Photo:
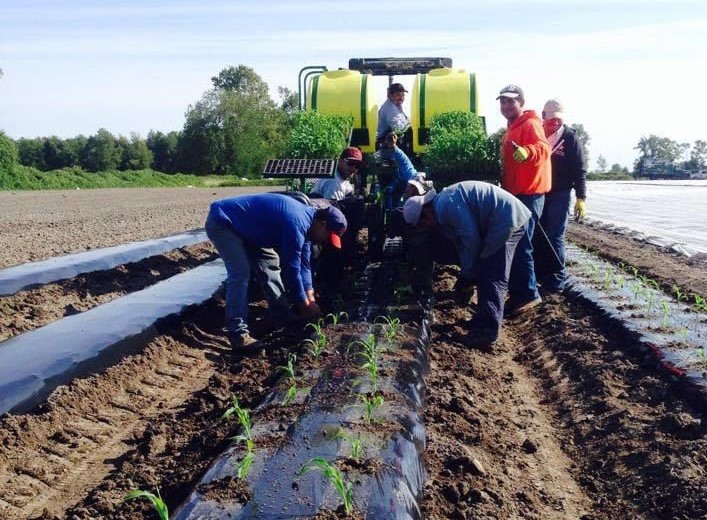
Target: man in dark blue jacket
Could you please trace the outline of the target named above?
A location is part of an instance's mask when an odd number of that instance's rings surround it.
[[[561,292],[566,284],[565,251],[565,242],[564,238],[568,223],[568,215],[572,189],[575,190],[576,202],[574,208],[575,218],[580,219],[585,216],[586,182],[586,164],[582,146],[574,129],[564,124],[564,109],[559,101],[552,99],[545,104],[542,114],[544,131],[551,147],[552,179],[551,191],[546,194],[544,208],[540,221],[561,263],[562,267],[547,274],[540,280],[543,290],[547,292]]]
[[[341,247],[340,237],[346,230],[347,222],[341,211],[333,207],[316,210],[286,195],[268,193],[240,196],[216,201],[211,204],[205,227],[208,236],[218,251],[225,264],[227,272],[226,289],[226,327],[233,350],[254,350],[260,343],[250,335],[247,322],[248,300],[247,294],[251,268],[254,267],[274,317],[285,316],[289,313],[289,303],[285,287],[302,317],[310,319],[317,319],[321,312],[315,300],[310,265],[311,243],[320,244],[330,241],[334,247]],[[281,266],[285,280],[284,286],[280,274]]]

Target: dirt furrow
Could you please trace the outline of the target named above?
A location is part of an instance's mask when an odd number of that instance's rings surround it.
[[[64,317],[82,312],[130,293],[143,289],[160,281],[217,258],[216,253],[210,243],[202,243],[174,250],[165,254],[152,257],[140,261],[119,266],[113,269],[84,274],[71,279],[49,284],[33,289],[24,290],[12,295],[0,297],[0,341],[21,333],[35,329]]]
[[[707,430],[696,413],[671,386],[671,382],[656,374],[636,353],[634,337],[583,300],[563,297],[549,297],[539,312],[529,319],[511,325],[524,346],[516,357],[531,369],[542,382],[547,400],[557,411],[560,423],[569,436],[564,448],[576,463],[572,473],[595,500],[594,514],[597,518],[676,519],[707,518]],[[547,357],[557,359],[557,368],[548,367]]]
[[[105,371],[58,389],[36,413],[17,416],[5,416],[0,423],[0,444],[3,448],[0,458],[0,517],[8,520],[33,518],[40,514],[63,516],[63,512],[109,475],[115,469],[115,463],[131,449],[135,440],[161,413],[178,411],[193,393],[206,386],[217,367],[224,345],[179,342],[171,336],[161,336],[149,344],[143,353],[125,358],[121,363]],[[149,380],[158,391],[145,392],[144,380]]]
[[[543,403],[543,387],[528,368],[514,360],[519,345],[512,335],[505,335],[494,353],[484,353],[464,347],[464,339],[468,334],[465,322],[472,316],[451,299],[454,279],[449,271],[442,273],[436,284],[438,300],[435,309],[436,323],[433,327],[430,374],[427,379],[428,399],[425,416],[429,439],[426,458],[430,475],[424,499],[426,518],[497,518],[560,519],[585,517],[591,508],[591,500],[573,477],[571,469],[574,463],[562,449],[562,436],[555,426],[554,411]]]

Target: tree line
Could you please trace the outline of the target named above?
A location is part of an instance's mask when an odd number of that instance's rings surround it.
[[[57,137],[20,138],[15,141],[19,163],[43,171],[77,167],[90,172],[152,169],[164,173],[218,174],[259,177],[267,159],[279,156],[298,104],[297,95],[286,88],[279,87],[280,102],[276,103],[270,98],[267,83],[251,68],[240,65],[224,69],[212,79],[213,88],[204,93],[201,99],[187,108],[183,130],[165,133],[151,129],[145,139],[135,132],[129,136],[114,135],[103,127],[89,137],[82,135],[65,139]]]

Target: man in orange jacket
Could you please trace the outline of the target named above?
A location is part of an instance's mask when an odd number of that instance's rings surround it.
[[[551,149],[545,137],[541,119],[533,110],[524,110],[525,101],[523,90],[515,85],[508,85],[502,89],[496,99],[500,101],[500,111],[508,122],[507,130],[502,141],[503,171],[502,187],[518,198],[532,212],[532,217],[528,224],[526,233],[517,246],[510,273],[507,313],[511,317],[516,316],[540,304],[542,300],[537,289],[534,266],[532,240],[535,227],[543,211],[544,197],[551,187]]]

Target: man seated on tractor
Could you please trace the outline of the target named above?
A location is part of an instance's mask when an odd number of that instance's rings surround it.
[[[407,91],[403,85],[399,83],[393,83],[388,88],[387,93],[388,99],[381,105],[378,115],[378,125],[376,133],[376,142],[381,144],[386,135],[390,133],[401,133],[407,130],[411,125],[410,119],[404,112],[402,107]]]
[[[341,247],[341,237],[346,230],[347,222],[341,211],[334,207],[317,210],[283,194],[268,193],[240,196],[216,201],[211,204],[205,226],[207,234],[224,262],[227,271],[226,292],[225,327],[235,354],[247,353],[258,348],[260,342],[251,336],[248,327],[248,287],[252,268],[254,269],[267,300],[273,321],[287,319],[291,301],[296,304],[299,314],[306,319],[317,319],[321,312],[315,300],[310,264],[311,245],[329,242],[335,247]],[[282,265],[289,299],[280,275]]]
[[[516,246],[525,234],[532,213],[520,201],[508,192],[489,183],[477,181],[465,181],[448,186],[437,195],[433,189],[423,195],[408,197],[402,209],[404,221],[413,227],[413,235],[417,233],[433,236],[440,230],[455,246],[459,255],[461,271],[456,287],[457,292],[470,301],[475,283],[478,291],[478,305],[472,321],[470,337],[466,342],[469,346],[490,349],[497,340],[500,332],[509,277]],[[425,241],[420,240],[415,244],[423,257],[433,245],[431,240]]]

